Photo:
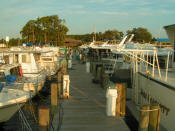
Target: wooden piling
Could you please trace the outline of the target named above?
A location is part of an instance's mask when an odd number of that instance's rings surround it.
[[[67,67],[65,66],[62,67],[62,72],[64,75],[67,74]]]
[[[102,88],[105,88],[106,90],[108,83],[109,85],[109,75],[107,74],[102,74]]]
[[[58,72],[58,87],[59,97],[61,97],[61,91],[62,79],[62,73],[60,72]]]
[[[52,77],[50,75],[48,78],[48,81],[51,81],[52,79]]]
[[[151,110],[153,111],[150,111],[149,118],[149,131],[159,131],[160,117],[161,110],[160,107],[161,106],[155,105],[151,106],[150,105],[150,110]]]
[[[120,117],[121,105],[121,90],[122,92],[121,88],[122,90],[122,85],[120,84],[116,84],[117,88],[117,94],[116,107],[116,115],[118,119]]]
[[[100,83],[101,81],[101,77],[102,71],[102,67],[98,67],[97,70],[97,79]]]
[[[94,77],[96,77],[96,63],[93,63],[93,72],[92,72]]]
[[[45,106],[47,107],[39,107],[38,111],[39,113],[39,126],[42,127],[46,127],[46,129],[50,122],[50,111],[49,107]]]
[[[126,112],[126,90],[127,84],[125,83],[121,83],[121,113],[120,111],[121,116],[125,116]]]
[[[140,122],[139,125],[139,131],[148,131],[149,119],[149,115],[150,111],[148,110],[150,110],[150,106],[149,105],[145,105],[141,107],[140,121],[138,122]]]
[[[51,110],[52,114],[56,111],[58,104],[58,97],[57,84],[53,83],[52,85],[51,83],[51,108],[52,106]]]

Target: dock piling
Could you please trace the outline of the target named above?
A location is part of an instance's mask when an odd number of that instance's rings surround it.
[[[61,91],[62,79],[62,73],[60,72],[58,72],[58,77],[57,75],[58,79],[58,88],[59,96],[61,99],[61,93],[62,89]]]
[[[151,110],[153,111],[150,111],[149,118],[149,131],[159,131],[160,116],[160,112],[161,112],[160,106],[156,105],[152,105],[151,107],[150,105],[150,110]]]
[[[121,104],[121,90],[122,92],[121,88],[122,90],[122,85],[120,84],[116,84],[117,86],[117,94],[116,107],[116,117],[119,118],[120,118]]]
[[[150,107],[149,105],[145,105],[141,107],[140,121],[139,126],[139,131],[148,131],[149,119],[149,115],[150,111],[149,113]]]
[[[51,110],[52,114],[56,111],[58,104],[58,97],[57,84],[53,83],[51,85]]]
[[[47,131],[47,127],[49,126],[50,120],[50,111],[49,107],[45,106],[47,107],[39,107],[38,111],[39,113],[39,122],[40,130],[43,131]]]
[[[126,90],[127,84],[126,83],[122,83],[121,86],[122,87],[121,92],[121,114],[120,112],[121,116],[125,116],[126,112]]]

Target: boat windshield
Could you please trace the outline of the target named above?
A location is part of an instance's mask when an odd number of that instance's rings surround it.
[[[0,72],[0,82],[5,82],[6,81],[4,72]]]

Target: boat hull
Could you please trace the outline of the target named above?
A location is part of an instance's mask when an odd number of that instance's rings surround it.
[[[20,108],[24,105],[24,103],[20,103],[20,104],[17,105],[17,104],[8,105],[0,108],[0,114],[1,118],[0,116],[0,122],[5,122],[9,120]]]

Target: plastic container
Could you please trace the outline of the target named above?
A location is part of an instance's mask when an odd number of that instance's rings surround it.
[[[106,94],[107,101],[106,106],[106,112],[107,116],[115,116],[116,114],[116,105],[117,93],[117,89],[115,88],[108,88]]]
[[[68,60],[68,69],[71,69],[72,67],[72,60]]]
[[[86,62],[86,72],[89,73],[90,73],[90,62]]]

